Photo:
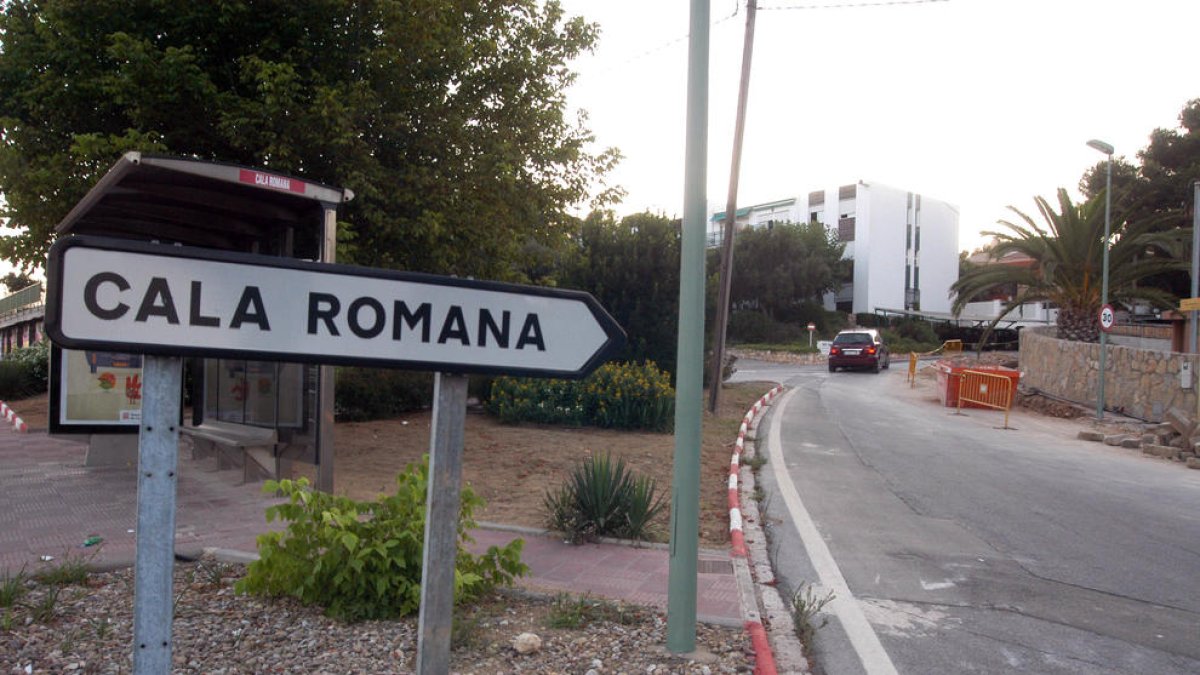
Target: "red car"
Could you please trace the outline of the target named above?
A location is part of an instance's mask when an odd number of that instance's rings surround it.
[[[868,368],[877,373],[882,369],[888,368],[890,364],[890,356],[879,330],[867,328],[842,330],[835,338],[829,352],[828,361],[829,372],[834,372],[839,368]]]

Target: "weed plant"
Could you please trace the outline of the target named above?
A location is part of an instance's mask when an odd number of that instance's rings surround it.
[[[25,571],[24,567],[14,575],[6,571],[0,577],[0,608],[8,608],[12,607],[27,593],[28,589],[27,583],[29,578]]]
[[[566,593],[561,593],[556,596],[546,617],[546,625],[551,628],[576,630],[595,623],[608,622],[623,625],[631,625],[638,622],[642,616],[642,612],[639,608],[619,603],[596,599],[586,594],[582,596],[572,596]]]
[[[37,572],[34,578],[40,583],[53,586],[64,586],[81,584],[86,581],[89,573],[89,564],[94,559],[98,551],[86,556],[77,556],[65,553],[61,561]]]
[[[578,543],[605,536],[633,539],[646,539],[649,534],[650,522],[666,507],[664,498],[656,493],[657,484],[653,478],[637,475],[626,467],[624,460],[607,454],[588,457],[574,467],[566,482],[556,490],[548,490],[544,496],[548,526],[564,533],[573,542]]]
[[[263,490],[267,494],[281,493],[288,501],[266,508],[267,520],[281,519],[287,523],[285,530],[258,536],[259,559],[250,565],[245,576],[234,586],[238,592],[270,596],[292,596],[304,603],[322,606],[328,615],[348,621],[395,618],[415,613],[419,605],[428,475],[428,456],[420,465],[411,465],[396,478],[397,492],[369,502],[312,490],[306,479],[265,482]],[[459,602],[473,599],[497,587],[509,585],[529,569],[519,560],[524,541],[519,538],[502,548],[493,546],[482,556],[472,555],[464,546],[471,541],[467,533],[475,524],[472,514],[484,501],[464,486],[458,523],[458,550],[455,573],[455,599]]]
[[[813,654],[813,643],[817,630],[824,627],[828,624],[828,617],[821,617],[820,623],[816,622],[817,617],[826,605],[836,597],[833,591],[829,591],[823,596],[818,596],[811,584],[802,582],[792,597],[792,616],[797,637],[803,646],[806,654]]]
[[[34,621],[45,624],[51,622],[56,616],[58,601],[61,590],[61,586],[51,585],[46,587],[45,592],[41,598],[29,606],[30,615]]]

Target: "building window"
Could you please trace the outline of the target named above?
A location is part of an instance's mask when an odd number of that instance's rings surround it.
[[[854,199],[856,196],[856,184],[850,184],[839,187],[839,200],[843,200]]]
[[[855,240],[855,218],[852,216],[840,218],[838,222],[838,240],[846,242]]]
[[[919,225],[915,229],[915,239],[913,249],[916,253],[920,251],[920,235],[921,229]]]
[[[825,195],[823,191],[813,191],[808,194],[808,203],[810,207],[824,204]]]
[[[810,217],[809,222],[814,224],[818,224],[821,222],[820,215],[819,211],[810,211]]]

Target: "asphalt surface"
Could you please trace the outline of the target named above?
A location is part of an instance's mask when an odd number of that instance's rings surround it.
[[[1075,432],[1086,425],[1013,412],[1010,430],[1001,429],[1002,413],[976,410],[959,417],[937,404],[933,381],[924,378],[917,389],[908,389],[900,361],[884,374],[829,372],[822,366],[782,366],[741,361],[736,379],[781,381],[795,390],[774,405],[759,435],[760,451],[773,451],[762,476],[775,566],[786,593],[810,582],[820,595],[832,587],[843,592],[822,615],[831,622],[817,633],[815,654],[819,671],[832,675],[864,673],[1200,673],[1200,668],[1200,496],[1200,472],[1129,450],[1074,439]],[[819,542],[801,539],[797,524],[809,517]],[[763,429],[776,425],[778,447],[770,449]],[[801,511],[786,499],[785,481],[795,488]],[[832,558],[825,565],[817,554],[824,547]]]

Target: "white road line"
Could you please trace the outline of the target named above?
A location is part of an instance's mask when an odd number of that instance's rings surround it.
[[[768,439],[770,460],[780,492],[822,585],[834,592],[835,598],[827,606],[840,620],[868,675],[890,675],[898,672],[874,630],[866,618],[859,603],[852,594],[841,571],[805,507],[787,471],[780,440],[782,419],[791,397],[797,390],[791,389],[776,403],[772,416]]]

